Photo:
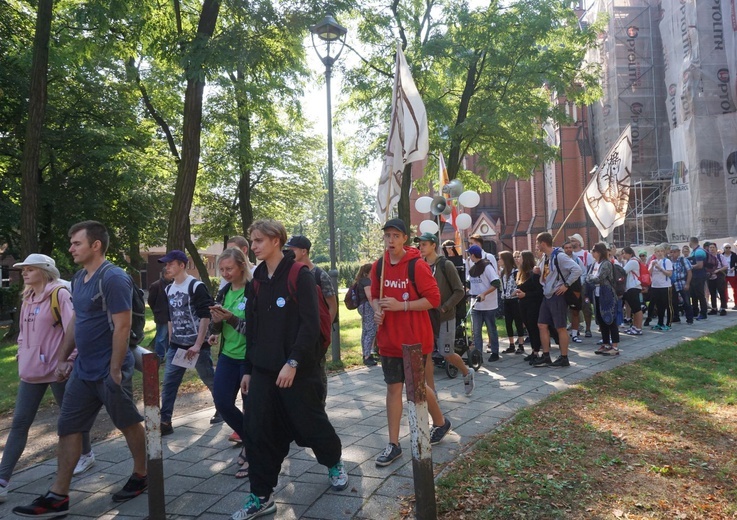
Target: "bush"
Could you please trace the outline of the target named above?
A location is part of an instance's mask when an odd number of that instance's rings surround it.
[[[19,294],[21,290],[21,284],[13,284],[9,287],[5,288],[0,288],[0,319],[9,319],[12,311],[19,305]]]
[[[338,288],[348,288],[354,283],[356,274],[364,262],[349,262],[347,263],[341,263],[337,264],[338,278]],[[330,263],[323,263],[317,264],[320,268],[329,273],[330,269]]]

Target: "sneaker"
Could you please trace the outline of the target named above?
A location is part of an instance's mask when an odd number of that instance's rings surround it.
[[[344,464],[342,460],[328,470],[328,476],[332,490],[337,491],[341,491],[347,488],[348,484],[348,476],[344,466]]]
[[[238,432],[234,432],[228,437],[227,441],[235,443],[238,444],[242,443],[242,439],[240,437],[237,433]]]
[[[520,355],[525,353],[524,345],[523,344],[519,344],[517,347],[517,348],[514,353],[516,354],[514,355]]]
[[[511,354],[515,353],[515,347],[513,344],[509,344],[511,345],[505,350],[502,352],[505,353]]]
[[[545,353],[540,357],[539,357],[535,360],[533,360],[532,365],[534,367],[541,367],[550,365],[552,362],[549,353]]]
[[[584,335],[585,335],[586,338],[591,338],[592,336],[592,334],[590,330],[586,330]]]
[[[698,321],[707,320],[707,316],[705,315],[699,315],[694,319]]]
[[[721,309],[719,313],[720,316],[726,316],[727,314],[727,313],[726,309]]]
[[[8,486],[6,485],[0,485],[0,503],[2,503],[6,502],[8,493]]]
[[[251,492],[248,496],[243,508],[235,512],[231,517],[232,520],[248,520],[274,513],[276,512],[276,505],[274,501],[265,497],[259,497],[252,493]]]
[[[49,518],[59,518],[67,516],[69,512],[69,497],[65,496],[60,499],[53,498],[47,495],[36,498],[29,506],[18,506],[13,509],[13,513],[19,516],[26,517]]]
[[[163,420],[160,424],[160,431],[162,436],[173,434],[174,431],[172,426],[170,422],[163,422]]]
[[[370,356],[364,359],[364,365],[369,367],[378,365],[377,364],[377,363],[373,356]]]
[[[537,357],[536,352],[533,351],[528,355],[523,358],[523,361],[528,362],[532,362]]]
[[[147,476],[141,477],[134,473],[121,490],[112,496],[112,500],[115,502],[121,502],[129,500],[143,493],[148,487],[148,481]]]
[[[91,450],[89,454],[82,454],[79,459],[77,464],[73,472],[73,475],[77,475],[82,473],[88,470],[94,465],[95,461],[95,455]]]
[[[494,362],[499,361],[500,358],[498,353],[493,353],[489,356],[488,361],[490,362]]]
[[[569,367],[570,365],[569,361],[567,356],[560,355],[556,360],[548,365],[548,366],[553,367]]]
[[[451,421],[447,418],[445,418],[445,423],[441,426],[432,426],[430,434],[430,441],[431,445],[435,445],[439,444],[446,435],[451,429]]]
[[[709,315],[717,315],[718,313],[717,309],[712,309],[706,314]]]
[[[576,343],[582,343],[583,341],[581,337],[577,335],[572,337],[572,341]]]
[[[660,330],[663,331],[670,331],[671,329],[671,327],[666,325],[662,325],[664,326],[660,326]]]
[[[651,330],[659,331],[663,330],[662,327],[664,326],[660,325],[655,325],[651,327]]]
[[[473,368],[469,368],[468,374],[463,377],[464,389],[467,396],[471,395],[475,387],[475,371]]]
[[[375,462],[376,466],[383,467],[387,466],[402,456],[402,450],[400,446],[395,444],[389,443],[385,449],[377,458]]]
[[[222,417],[218,411],[217,410],[213,416],[212,416],[210,420],[210,424],[217,424],[223,422],[223,418]]]

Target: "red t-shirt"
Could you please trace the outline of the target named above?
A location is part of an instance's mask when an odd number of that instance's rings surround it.
[[[420,259],[419,250],[404,246],[405,254],[396,266],[390,264],[387,252],[383,259],[384,282],[384,297],[392,297],[401,302],[418,300],[425,297],[435,309],[441,304],[439,288],[428,264]],[[380,355],[390,357],[402,357],[402,344],[421,344],[423,354],[431,354],[434,344],[434,337],[431,323],[427,311],[386,311],[383,322],[377,332],[377,343]],[[378,261],[373,264],[371,275],[371,289],[372,299],[379,299],[380,289],[380,281],[377,271]],[[409,261],[417,257],[414,270],[414,285],[409,278]]]

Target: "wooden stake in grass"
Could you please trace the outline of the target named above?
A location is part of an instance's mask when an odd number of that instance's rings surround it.
[[[420,344],[413,345],[403,345],[403,360],[408,407],[408,418],[410,428],[413,474],[415,493],[416,520],[435,520],[437,515],[429,424],[429,416],[426,398],[425,365],[422,354],[422,348]]]

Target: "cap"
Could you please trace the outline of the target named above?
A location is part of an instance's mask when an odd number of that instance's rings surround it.
[[[584,241],[581,235],[577,233],[576,233],[566,237],[570,240],[575,240],[579,242],[582,248],[584,245]]]
[[[722,249],[729,248],[731,248],[731,244],[727,243],[724,243],[722,247]]]
[[[417,243],[421,241],[430,241],[436,244],[438,244],[438,239],[436,235],[428,232],[425,232],[418,236],[413,239],[415,243]]]
[[[310,251],[311,247],[311,241],[306,237],[302,235],[293,235],[288,241],[285,245],[288,247],[294,247]]]
[[[483,252],[480,246],[476,245],[474,245],[468,248],[467,253],[470,253],[469,254],[477,257],[481,259]]]
[[[30,255],[22,262],[13,264],[13,267],[32,266],[47,271],[55,280],[60,278],[60,274],[55,265],[55,262],[52,258],[42,254],[35,253]]]
[[[681,248],[677,245],[671,245],[670,248],[671,251],[679,251],[680,253]]]
[[[383,231],[389,228],[394,228],[400,231],[406,235],[407,233],[406,227],[404,222],[400,219],[396,218],[397,219],[392,219],[388,220],[382,228]]]
[[[185,253],[179,250],[173,250],[168,252],[165,256],[157,260],[160,263],[167,263],[173,261],[179,261],[187,265],[188,259]]]
[[[642,250],[638,251],[638,256],[647,256],[647,252],[645,250]]]

